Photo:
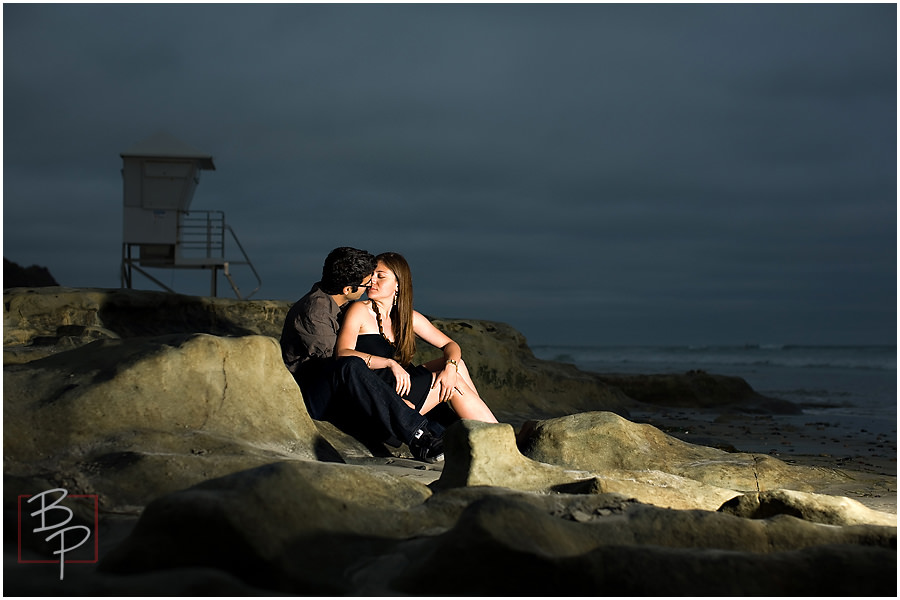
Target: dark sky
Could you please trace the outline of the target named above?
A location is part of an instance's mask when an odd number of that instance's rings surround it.
[[[63,286],[118,288],[122,238],[122,152],[161,130],[214,157],[216,170],[203,172],[191,209],[223,210],[264,281],[254,299],[296,300],[318,279],[325,254],[340,244],[405,254],[413,269],[417,308],[426,315],[507,321],[535,344],[830,344],[895,343],[897,328],[897,8],[895,4],[554,5],[512,4],[41,5],[4,3],[3,255],[20,265],[45,265]],[[155,271],[156,276],[182,293],[208,294],[207,272]],[[244,293],[255,287],[251,274],[234,269]],[[222,279],[219,295],[234,297]]]

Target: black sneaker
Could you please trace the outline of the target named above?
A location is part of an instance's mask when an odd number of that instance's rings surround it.
[[[428,429],[418,429],[414,434],[412,439],[408,445],[411,452],[416,459],[424,462],[431,463],[439,462],[444,460],[443,441],[441,437],[435,437]]]

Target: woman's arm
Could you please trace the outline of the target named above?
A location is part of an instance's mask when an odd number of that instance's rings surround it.
[[[415,334],[423,340],[439,349],[443,351],[445,359],[459,361],[461,358],[461,350],[458,344],[445,334],[439,330],[423,315],[417,311],[413,311],[413,329]]]
[[[356,351],[355,349],[360,329],[364,320],[366,308],[363,302],[352,302],[345,312],[344,319],[338,332],[335,349],[335,356],[339,357],[352,356],[359,356],[365,359],[367,355]]]
[[[413,311],[413,325],[415,334],[428,343],[438,348],[443,352],[445,364],[443,369],[437,372],[432,388],[440,384],[440,402],[448,401],[454,389],[457,385],[459,365],[461,358],[461,347],[448,336],[439,330],[425,317],[417,311]]]

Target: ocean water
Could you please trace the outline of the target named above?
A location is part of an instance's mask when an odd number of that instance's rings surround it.
[[[793,402],[802,408],[804,415],[882,434],[896,442],[897,420],[897,354],[895,346],[835,346],[748,345],[744,346],[535,346],[531,348],[538,358],[571,363],[585,371],[604,373],[679,373],[695,369],[717,374],[743,377],[760,394]]]

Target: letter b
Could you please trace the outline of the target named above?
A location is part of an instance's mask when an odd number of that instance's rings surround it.
[[[61,488],[57,488],[38,493],[26,501],[30,503],[39,498],[41,499],[41,508],[29,514],[33,517],[40,514],[40,527],[33,529],[34,533],[62,527],[71,521],[73,517],[73,513],[71,509],[65,506],[59,506],[59,504],[67,495],[67,491]],[[52,509],[60,510],[66,513],[65,520],[55,524],[46,525],[46,513]],[[60,497],[49,505],[45,504],[45,495],[55,492],[61,493]]]

